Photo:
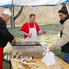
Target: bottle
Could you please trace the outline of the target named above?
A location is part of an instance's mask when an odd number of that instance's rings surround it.
[[[58,69],[63,69],[62,64],[61,66],[61,62],[59,62],[59,64]]]

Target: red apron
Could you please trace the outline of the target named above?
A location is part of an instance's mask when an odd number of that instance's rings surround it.
[[[0,47],[0,69],[4,69],[2,68],[3,56],[3,49],[4,48]]]

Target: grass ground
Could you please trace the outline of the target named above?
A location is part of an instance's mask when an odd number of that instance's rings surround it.
[[[38,37],[39,42],[46,42],[47,44],[47,48],[48,48],[54,44],[60,37],[60,30],[61,26],[58,22],[57,24],[49,24],[39,25],[41,29],[42,30],[46,30],[48,32],[46,34],[40,35]],[[22,36],[19,34],[19,29],[20,31],[21,26],[16,26],[16,27],[13,32],[13,28],[12,30],[9,26],[8,29],[17,39],[17,41],[23,41],[24,40]],[[60,48],[56,48],[53,52],[55,53],[55,55],[63,60],[63,57],[64,53],[61,53],[61,49]],[[8,43],[4,50],[4,54],[8,54],[6,52],[10,51],[11,50],[11,46],[10,43]],[[3,62],[3,66],[6,67],[2,69],[8,69],[8,64],[5,62]]]

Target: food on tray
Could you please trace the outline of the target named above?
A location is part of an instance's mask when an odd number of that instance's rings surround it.
[[[28,59],[26,59],[18,57],[14,58],[14,60],[19,62],[24,63],[24,62],[27,63],[25,62],[30,63],[32,63],[37,61],[36,58],[35,60],[33,56]]]
[[[33,60],[34,58],[34,56],[30,57],[29,56],[29,60]]]
[[[20,69],[39,69],[39,66],[32,62],[36,62],[38,60],[34,59],[33,55],[32,57],[28,57],[30,58],[26,60],[22,58],[20,59],[14,58],[14,60],[19,62],[22,63],[22,68],[20,64]],[[19,56],[19,55],[18,54],[18,56]],[[19,66],[18,65],[18,67],[19,67]]]
[[[20,59],[14,58],[14,60],[19,62],[20,63],[26,63],[26,60],[22,59]]]
[[[39,69],[39,66],[34,63],[22,63],[22,66],[26,67],[28,69]]]
[[[14,46],[15,45],[19,46],[17,45],[42,45],[38,43],[40,42],[30,42],[24,41],[22,42],[16,42],[15,44],[11,44]]]
[[[38,61],[35,59],[32,60],[26,60],[26,62],[31,63]]]

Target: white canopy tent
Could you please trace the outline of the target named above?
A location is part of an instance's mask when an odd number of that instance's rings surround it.
[[[69,0],[0,0],[0,7],[5,7],[5,8],[7,7],[11,7],[11,9],[13,13],[11,19],[11,24],[12,28],[16,27],[14,25],[14,16],[13,18],[14,14],[14,6],[24,6],[22,7],[30,6],[34,7],[35,6],[49,6],[62,5],[66,4]]]
[[[0,0],[0,6],[13,6],[11,5],[16,6],[39,6],[37,5],[41,6],[39,5],[43,6],[46,5],[44,6],[52,5],[50,6],[55,5],[62,5],[69,1],[69,0]]]

